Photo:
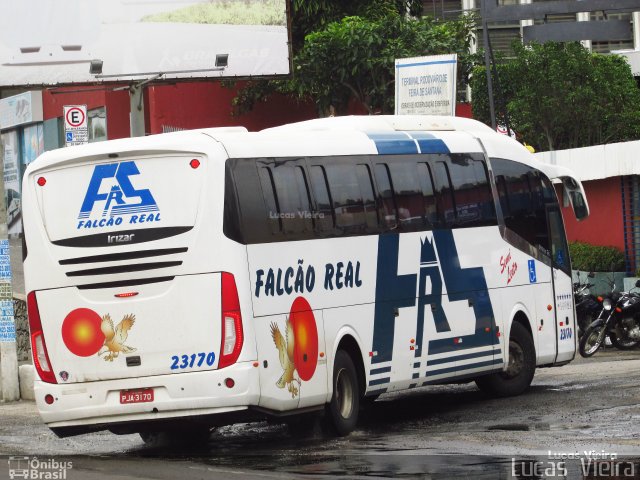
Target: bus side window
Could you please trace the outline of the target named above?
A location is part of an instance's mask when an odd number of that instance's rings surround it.
[[[489,177],[487,167],[483,160],[474,160],[472,165],[475,173],[477,190],[476,195],[476,199],[480,207],[482,225],[497,225],[497,220],[496,209],[489,181]]]
[[[266,208],[267,218],[267,222],[269,226],[269,230],[271,234],[279,234],[282,230],[282,222],[280,209],[278,204],[272,172],[268,167],[259,167],[259,175]]]
[[[365,164],[357,164],[356,169],[360,191],[362,195],[367,228],[370,231],[377,231],[379,225],[378,210],[376,206],[373,182],[369,165]]]
[[[439,226],[438,214],[436,202],[436,198],[434,193],[433,178],[430,167],[427,163],[418,163],[417,166],[418,179],[422,193],[424,209],[424,214],[427,225],[431,227],[431,228]]]
[[[399,220],[399,226],[402,231],[420,231],[431,227],[425,220],[425,216],[424,197],[418,179],[418,174],[416,163],[412,162],[394,162],[388,164],[392,182]]]
[[[376,164],[374,168],[382,212],[383,225],[385,229],[392,230],[397,228],[397,217],[395,201],[393,197],[393,194],[389,172],[387,166],[384,164]]]
[[[366,225],[363,201],[357,176],[354,164],[334,164],[326,166],[326,170],[329,188],[335,214],[336,226],[341,232],[345,234],[363,232],[366,230]]]
[[[333,232],[335,227],[335,218],[331,199],[328,188],[325,170],[322,166],[310,166],[310,179],[315,201],[315,209],[313,213],[315,217],[315,225],[317,231],[326,233]]]
[[[506,219],[511,217],[511,208],[507,191],[507,187],[506,180],[504,175],[495,175],[495,182],[502,212],[506,223]]]
[[[273,177],[280,219],[282,227],[282,231],[286,234],[297,234],[305,232],[311,232],[313,228],[312,216],[310,211],[309,196],[307,189],[306,180],[304,177],[304,170],[287,162],[276,166],[273,170],[274,173]]]
[[[543,183],[543,178],[534,168],[514,162],[502,159],[491,159],[492,167],[495,175],[506,227],[543,253],[550,256],[550,249],[545,206],[546,202],[545,198],[550,194],[545,192],[545,187]],[[506,189],[506,197],[503,201],[504,191]]]
[[[440,222],[441,226],[455,226],[457,220],[456,215],[456,210],[453,195],[453,191],[449,171],[445,162],[441,161],[437,161],[435,164],[434,171],[435,175],[438,211],[440,217]]]

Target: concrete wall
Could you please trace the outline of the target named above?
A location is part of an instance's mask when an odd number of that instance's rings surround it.
[[[27,362],[28,363],[32,362],[30,342],[29,328],[26,305],[25,301],[20,299],[14,298],[14,313],[16,328],[17,358],[20,364]]]

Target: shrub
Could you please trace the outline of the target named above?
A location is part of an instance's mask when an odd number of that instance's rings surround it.
[[[580,242],[570,242],[569,249],[573,269],[585,271],[625,271],[626,265],[623,252],[612,246],[596,246]]]

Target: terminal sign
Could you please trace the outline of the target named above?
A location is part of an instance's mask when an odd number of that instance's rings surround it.
[[[69,105],[64,107],[65,141],[66,146],[82,145],[88,143],[88,132],[87,109],[86,105]]]

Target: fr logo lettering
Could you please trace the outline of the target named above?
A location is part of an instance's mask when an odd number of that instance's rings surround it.
[[[97,202],[102,208],[101,217],[114,217],[127,214],[137,214],[158,211],[158,207],[149,189],[134,189],[129,177],[140,173],[134,161],[129,161],[112,164],[97,165],[94,169],[78,218],[85,219],[90,217]]]
[[[433,241],[425,239],[421,243],[419,273],[398,275],[399,234],[389,234],[379,236],[373,342],[372,350],[378,353],[372,359],[372,363],[382,363],[392,360],[396,314],[398,309],[417,305],[415,358],[422,356],[423,344],[427,345],[429,354],[437,354],[499,344],[495,331],[495,320],[482,267],[461,268],[452,232],[448,230],[433,231]],[[476,317],[474,334],[448,336],[435,339],[424,339],[424,324],[430,310],[437,333],[451,332],[451,327],[442,304],[443,279],[446,286],[448,302],[466,301]],[[431,286],[430,292],[426,292],[428,280]]]

